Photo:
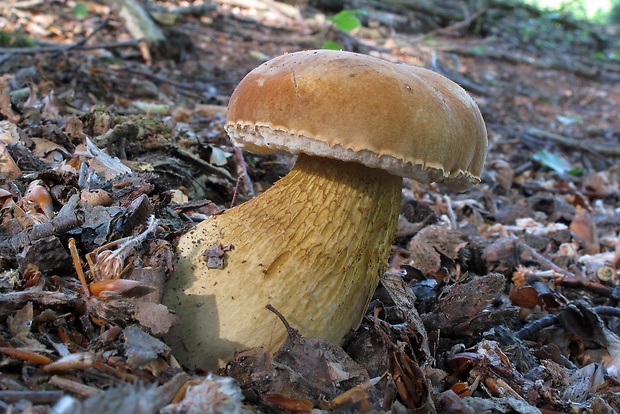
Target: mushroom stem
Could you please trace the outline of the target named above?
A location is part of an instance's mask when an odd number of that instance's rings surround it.
[[[180,324],[173,328],[168,338],[177,358],[189,367],[213,368],[229,361],[235,352],[262,345],[268,352],[275,352],[287,337],[286,329],[274,314],[264,307],[271,303],[302,335],[319,337],[341,344],[345,335],[359,324],[378,282],[379,274],[385,270],[396,227],[401,195],[402,178],[381,170],[369,168],[357,163],[300,155],[293,170],[264,193],[250,201],[201,223],[181,238],[179,243],[177,269],[167,287],[164,302],[182,316]],[[208,268],[203,253],[213,246],[228,247],[223,268]]]

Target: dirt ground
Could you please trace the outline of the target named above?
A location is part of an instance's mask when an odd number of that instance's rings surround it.
[[[620,28],[595,26],[560,15],[540,14],[526,7],[491,1],[480,6],[442,1],[429,8],[419,1],[360,2],[362,27],[344,33],[328,20],[339,11],[322,2],[290,4],[267,0],[218,0],[211,3],[152,2],[150,12],[166,38],[162,43],[138,42],[129,22],[105,2],[86,2],[84,11],[71,2],[6,2],[0,6],[0,204],[0,409],[8,413],[284,412],[620,413],[620,115]],[[200,221],[257,196],[290,170],[295,161],[290,155],[255,155],[233,148],[224,130],[227,102],[236,85],[251,70],[270,58],[300,50],[317,49],[330,39],[344,49],[435,70],[463,86],[477,102],[488,128],[489,152],[479,186],[459,195],[438,184],[420,184],[405,178],[398,229],[388,265],[361,325],[340,347],[317,338],[303,338],[290,327],[288,340],[274,356],[257,349],[244,352],[219,372],[186,369],[177,361],[164,336],[179,317],[161,304],[162,291],[175,269],[174,252],[178,237]]]

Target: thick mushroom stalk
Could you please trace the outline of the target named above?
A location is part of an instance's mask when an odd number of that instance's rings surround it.
[[[259,197],[203,222],[179,240],[177,271],[168,284],[164,301],[182,316],[181,323],[170,332],[169,342],[181,362],[192,368],[214,368],[230,360],[235,352],[262,345],[269,353],[275,351],[285,340],[286,330],[277,317],[264,307],[269,303],[286,317],[289,323],[306,336],[314,336],[341,343],[345,335],[359,324],[387,261],[396,226],[400,201],[402,178],[378,169],[369,168],[357,163],[300,155],[293,170]],[[222,268],[208,267],[205,250],[219,245],[226,251]]]

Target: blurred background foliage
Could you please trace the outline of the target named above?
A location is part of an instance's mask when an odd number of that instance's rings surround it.
[[[562,13],[571,15],[573,18],[587,20],[593,23],[605,24],[608,23],[620,24],[620,1],[616,0],[525,0],[526,3],[537,7],[544,11]]]

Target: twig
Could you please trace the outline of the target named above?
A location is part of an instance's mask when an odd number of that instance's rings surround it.
[[[566,277],[577,278],[577,276],[569,271],[558,266],[550,260],[545,257],[539,253],[533,248],[528,246],[532,257],[533,258],[546,268]],[[528,245],[524,243],[524,245]]]
[[[27,400],[36,405],[45,404],[53,404],[65,395],[63,391],[50,390],[48,391],[28,391],[0,390],[0,400],[10,403],[19,402],[17,401]]]
[[[72,45],[73,44],[61,44],[63,45],[55,45],[31,47],[0,48],[0,53],[6,54],[3,57],[7,55],[22,54],[55,53]],[[123,47],[134,47],[138,45],[139,41],[135,39],[127,40],[109,43],[87,45],[83,45],[67,49],[67,51],[78,50],[107,49]]]
[[[414,42],[418,42],[433,36],[443,34],[448,34],[452,32],[456,31],[469,25],[473,21],[481,16],[487,12],[486,7],[472,14],[468,17],[455,23],[445,27],[440,27],[438,28],[416,37],[409,41]]]
[[[520,339],[526,339],[531,337],[535,334],[543,329],[554,325],[559,319],[557,314],[551,314],[527,324],[516,332],[515,335]],[[597,306],[592,308],[597,315],[602,316],[611,316],[620,317],[620,308],[617,308],[609,306]]]
[[[94,28],[90,34],[78,41],[74,43],[65,46],[61,48],[56,52],[52,56],[52,58],[62,53],[81,46],[85,44],[89,40],[98,32],[102,30],[108,23],[110,19],[106,17],[99,25]]]
[[[247,171],[247,167],[241,150],[237,147],[233,145],[233,149],[237,162],[239,171],[238,173],[240,177],[242,177],[246,194],[251,197],[255,196],[254,195],[254,189],[253,184],[251,180]]]
[[[615,157],[620,157],[620,147],[616,145],[607,146],[603,145],[593,144],[582,139],[568,137],[547,131],[534,127],[528,127],[525,132],[531,135],[548,139],[562,145],[572,148],[576,148],[600,155]]]
[[[608,297],[612,296],[612,288],[601,284],[596,282],[593,282],[583,278],[574,278],[562,276],[554,280],[555,285],[558,285],[586,289],[592,292]]]
[[[50,378],[49,383],[57,387],[65,390],[82,397],[88,397],[102,393],[103,391],[99,389],[89,386],[85,384],[79,383],[73,380],[55,375]]]
[[[37,6],[44,3],[46,1],[44,0],[25,0],[16,2],[10,4],[10,7],[14,9],[25,9]]]
[[[31,288],[33,289],[22,291],[12,291],[4,293],[0,293],[0,305],[4,306],[11,304],[15,306],[31,301],[46,306],[65,305],[71,301],[77,300],[78,296],[77,292],[45,291],[37,290],[37,288]]]
[[[595,64],[587,65],[580,62],[574,59],[569,59],[565,57],[558,57],[548,56],[544,58],[528,55],[520,52],[486,48],[482,51],[477,47],[468,48],[448,46],[439,50],[453,52],[459,54],[477,57],[485,57],[504,61],[515,64],[527,64],[534,67],[544,69],[552,69],[566,71],[587,79],[596,79],[600,77],[600,70]]]
[[[620,308],[609,306],[596,306],[592,309],[600,316],[611,316],[615,317],[620,318]]]
[[[148,10],[152,13],[153,11],[160,12],[169,13],[175,15],[192,15],[201,16],[206,14],[217,9],[217,5],[212,2],[205,2],[205,3],[189,5],[187,6],[180,6],[162,7],[164,6],[155,7],[151,5]]]
[[[88,284],[86,280],[77,249],[76,242],[74,238],[69,238],[69,248],[75,269],[83,289],[83,294],[87,299],[90,295],[90,292]]]
[[[285,327],[287,331],[289,336],[293,335],[298,334],[298,331],[294,328],[290,326],[290,325],[284,316],[270,304],[268,304],[264,307],[273,313],[278,317]]]
[[[209,81],[209,83],[199,82],[180,82],[146,71],[139,70],[129,67],[123,67],[116,69],[112,69],[118,72],[126,72],[132,74],[139,75],[151,80],[161,83],[166,83],[181,89],[191,90],[193,91],[214,93],[214,89],[213,85],[218,84],[231,84],[235,83],[234,81],[225,79],[214,79]]]
[[[231,182],[236,184],[236,180],[226,169],[215,166],[201,159],[190,152],[182,148],[176,146],[172,148],[177,152],[177,155],[187,158],[211,171],[219,174],[223,176]]]
[[[242,176],[240,174],[237,179],[233,192],[232,198],[229,207],[229,209],[234,207],[235,203],[236,203],[236,199],[239,189],[240,184],[242,180]]]
[[[452,203],[450,198],[448,195],[444,195],[444,201],[446,205],[447,214],[451,225],[452,226],[452,230],[456,231],[457,229],[457,223],[456,216],[452,207]]]

